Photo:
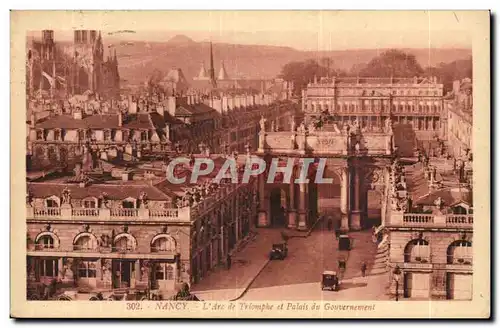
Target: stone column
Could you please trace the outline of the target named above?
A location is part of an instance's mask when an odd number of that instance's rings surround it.
[[[267,212],[266,208],[265,187],[265,183],[264,174],[260,174],[258,178],[259,190],[259,205],[258,222],[258,226],[261,227],[266,227],[269,225]]]
[[[306,194],[307,192],[305,183],[300,183],[299,186],[299,211],[298,209],[299,220],[297,229],[300,230],[306,230],[307,228],[307,220],[306,199]]]
[[[361,180],[360,178],[361,172],[359,168],[353,168],[354,182],[353,180],[354,187],[352,207],[351,215],[351,219],[350,226],[351,230],[361,230],[361,224],[360,197],[360,193],[361,189],[360,186]]]
[[[348,206],[349,184],[349,174],[347,166],[346,167],[341,168],[341,197],[340,201],[341,219],[341,231],[345,232],[349,230],[349,211]]]
[[[292,172],[292,176],[290,181],[289,190],[289,194],[288,201],[289,199],[288,210],[288,228],[292,229],[297,227],[296,218],[295,194],[295,190],[294,175]]]

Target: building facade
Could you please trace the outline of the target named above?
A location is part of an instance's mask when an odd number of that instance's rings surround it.
[[[48,94],[48,98],[53,98],[61,94],[65,96],[81,94],[88,92],[108,98],[117,98],[120,93],[120,80],[116,50],[113,55],[109,54],[105,59],[103,42],[100,31],[92,30],[75,30],[73,41],[69,46],[63,43],[57,44],[53,30],[43,30],[41,34],[41,39],[35,39],[28,45],[27,64],[27,93],[29,97]]]
[[[68,289],[74,293],[64,297],[93,297],[98,292],[110,292],[117,290],[135,293],[153,290],[164,298],[174,295],[183,283],[195,284],[217,266],[225,265],[227,257],[241,240],[248,235],[256,220],[255,185],[253,179],[247,184],[213,184],[208,179],[197,185],[171,185],[166,178],[165,166],[149,159],[133,168],[116,166],[109,168],[104,172],[83,171],[84,163],[76,168],[73,176],[47,175],[28,183],[27,208],[27,258],[28,298],[35,299],[42,297],[36,290],[41,284],[50,285],[55,279],[60,289]],[[192,168],[188,165],[176,171],[178,175],[190,174]],[[227,158],[211,156],[217,163]]]
[[[324,113],[334,115],[341,124],[358,119],[361,128],[369,130],[382,128],[385,120],[391,116],[395,124],[410,124],[419,139],[431,139],[435,135],[442,136],[444,132],[441,124],[443,113],[443,85],[437,82],[437,78],[360,78],[322,78],[311,83],[302,92],[302,110],[306,115],[306,120],[316,120]]]
[[[448,149],[451,155],[456,158],[472,155],[473,130],[472,119],[473,108],[472,93],[472,81],[469,79],[465,79],[461,81],[455,81],[453,85],[453,90],[445,102],[447,111],[447,139]]]
[[[389,284],[391,293],[402,298],[417,299],[444,299],[471,300],[473,292],[473,247],[473,215],[472,192],[470,184],[454,179],[452,169],[437,171],[437,166],[423,162],[404,167],[396,162],[392,165],[391,176],[391,202],[385,226],[387,236],[383,241],[388,243]]]

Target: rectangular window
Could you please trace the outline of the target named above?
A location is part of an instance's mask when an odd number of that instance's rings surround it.
[[[96,263],[93,261],[82,261],[79,263],[78,270],[78,277],[81,278],[95,278],[96,276]]]
[[[42,259],[40,260],[39,271],[39,276],[42,277],[57,277],[58,273],[58,261],[55,259]]]
[[[49,207],[58,207],[58,203],[55,200],[51,199],[46,199],[46,206]]]
[[[83,207],[86,208],[96,208],[97,206],[96,207],[96,202],[93,200],[84,200],[83,203]]]

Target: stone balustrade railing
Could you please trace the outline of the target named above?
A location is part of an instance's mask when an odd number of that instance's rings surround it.
[[[473,215],[467,215],[445,214],[442,215],[434,214],[408,213],[390,212],[389,225],[393,226],[412,227],[425,227],[448,228],[473,228]]]
[[[115,208],[111,209],[107,208],[72,208],[64,205],[60,207],[53,208],[43,207],[34,207],[27,205],[27,219],[38,219],[42,220],[47,219],[54,220],[83,220],[88,221],[117,220],[162,221],[166,220],[179,221],[189,221],[194,219],[191,213],[191,209],[187,207],[185,208],[152,209],[142,208]]]
[[[403,224],[406,225],[426,225],[433,224],[434,222],[434,217],[433,215],[425,214],[415,214],[409,213],[403,215]]]
[[[455,226],[460,227],[464,226],[465,227],[472,227],[473,223],[473,215],[460,215],[452,214],[446,216],[446,225],[449,226],[453,227]]]

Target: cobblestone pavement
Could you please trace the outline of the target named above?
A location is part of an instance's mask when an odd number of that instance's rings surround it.
[[[356,232],[348,233],[354,240],[353,248],[348,257],[346,269],[341,285],[340,292],[322,291],[320,287],[321,275],[324,270],[331,270],[338,271],[337,264],[340,253],[337,249],[337,241],[333,232],[324,229],[320,227],[307,238],[294,238],[289,241],[289,256],[283,261],[273,261],[269,263],[255,280],[248,291],[243,295],[242,300],[312,300],[318,299],[337,300],[378,300],[389,299],[385,294],[388,280],[387,275],[370,275],[371,271],[374,266],[378,247],[372,241],[371,231]],[[367,265],[367,277],[361,277],[361,266],[364,261]]]
[[[233,253],[232,258],[232,265],[230,270],[223,268],[219,268],[211,272],[198,283],[192,287],[192,291],[202,300],[231,300],[239,297],[250,282],[267,263],[272,244],[282,241],[281,232],[287,229],[282,228],[261,228],[256,230],[257,234],[254,240],[249,242],[241,251]]]

